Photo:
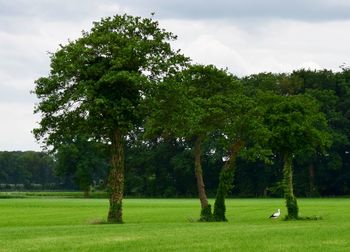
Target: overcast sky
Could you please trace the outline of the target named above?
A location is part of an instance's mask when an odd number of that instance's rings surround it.
[[[173,46],[179,48],[196,63],[214,64],[220,67],[226,67],[233,73],[239,76],[266,71],[273,72],[288,72],[300,68],[321,69],[325,68],[338,71],[340,64],[350,64],[350,0],[296,0],[292,1],[274,0],[220,0],[212,1],[194,0],[58,0],[0,0],[0,151],[27,150],[40,150],[40,146],[35,140],[31,132],[40,118],[33,115],[33,109],[36,99],[30,92],[34,87],[34,80],[41,76],[46,76],[49,70],[49,59],[47,52],[54,52],[60,43],[65,44],[68,39],[78,38],[83,30],[90,30],[93,21],[97,21],[102,17],[125,13],[147,17],[154,12],[162,27],[178,35],[178,40]]]

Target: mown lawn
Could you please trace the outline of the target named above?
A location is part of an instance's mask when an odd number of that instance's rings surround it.
[[[293,221],[271,220],[267,218],[276,208],[281,208],[282,216],[286,212],[283,199],[233,199],[227,200],[227,223],[199,223],[195,221],[199,214],[199,201],[195,199],[125,199],[124,204],[124,216],[125,224],[119,225],[95,224],[106,219],[108,204],[108,199],[87,199],[55,198],[46,198],[0,199],[0,251],[294,251],[350,251],[350,199],[299,199],[300,212],[302,216],[322,216],[324,220],[310,221]]]

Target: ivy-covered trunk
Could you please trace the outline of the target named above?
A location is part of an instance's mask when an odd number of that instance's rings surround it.
[[[196,137],[194,150],[195,158],[195,174],[197,182],[198,193],[200,201],[201,207],[200,221],[211,221],[212,219],[211,205],[208,202],[207,196],[205,190],[205,186],[203,178],[203,174],[201,164],[201,147],[202,141],[200,137]]]
[[[298,219],[298,207],[296,197],[294,196],[293,189],[293,184],[292,163],[292,155],[287,153],[288,154],[284,154],[284,166],[283,171],[284,179],[283,183],[284,191],[284,195],[286,200],[286,204],[287,210],[288,211],[286,219]]]
[[[215,221],[227,221],[225,214],[226,210],[225,199],[228,193],[233,187],[233,183],[235,162],[239,152],[244,145],[244,142],[241,140],[237,140],[232,146],[230,151],[229,158],[224,165],[220,173],[219,182],[214,207],[214,211],[213,215]]]
[[[109,199],[110,207],[109,205],[108,222],[111,223],[122,223],[122,203],[124,188],[124,150],[123,137],[119,128],[114,131],[112,142],[112,162],[111,160],[112,166],[109,175],[108,179]]]

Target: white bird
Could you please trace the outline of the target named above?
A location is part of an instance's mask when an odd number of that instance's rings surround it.
[[[280,216],[281,213],[279,208],[278,210],[277,208],[277,212],[273,213],[269,218],[276,219]]]

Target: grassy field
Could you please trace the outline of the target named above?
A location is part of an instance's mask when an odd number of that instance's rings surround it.
[[[311,221],[294,221],[270,220],[268,216],[279,207],[285,215],[284,199],[231,199],[227,201],[227,223],[199,223],[192,220],[198,219],[199,203],[197,199],[125,199],[124,204],[124,216],[125,224],[119,225],[95,224],[105,219],[108,207],[108,199],[79,199],[50,197],[44,198],[0,199],[0,251],[294,251],[350,251],[350,199],[299,199],[300,212],[302,216],[318,215],[323,217],[323,220]]]

